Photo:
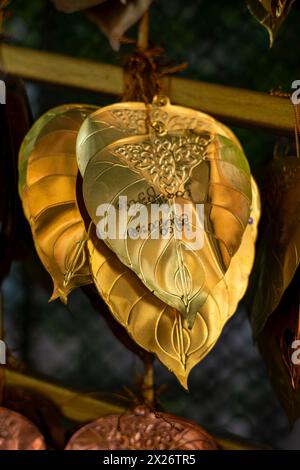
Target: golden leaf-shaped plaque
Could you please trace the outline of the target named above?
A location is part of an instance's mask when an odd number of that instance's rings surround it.
[[[123,111],[117,108],[117,116],[111,124],[98,113],[97,119],[89,118],[80,131],[77,146],[79,165],[83,174],[83,194],[86,207],[93,222],[99,227],[99,207],[110,204],[110,209],[100,223],[105,226],[113,213],[116,212],[115,232],[105,237],[105,242],[117,255],[123,264],[131,268],[157,297],[183,314],[191,327],[211,290],[223,277],[230,264],[231,259],[238,249],[249,218],[251,199],[251,186],[250,173],[246,158],[230,132],[210,117],[195,111],[165,104],[147,109],[137,109],[136,103],[127,103]],[[203,240],[192,243],[187,235],[179,239],[174,230],[170,236],[159,237],[164,226],[159,215],[156,227],[141,226],[137,219],[133,220],[130,210],[123,216],[120,205],[124,201],[142,205],[150,221],[154,203],[163,204],[174,218],[180,218],[188,206],[191,212],[190,225],[194,226],[194,234],[203,234]],[[124,137],[124,131],[130,123],[135,135]],[[141,236],[125,236],[128,232],[137,229]],[[106,112],[115,116],[115,107],[107,107]],[[203,219],[199,218],[198,207],[203,208]],[[124,123],[123,129],[118,125],[120,121]]]
[[[300,389],[299,385],[300,373],[300,354],[299,350],[300,330],[300,272],[299,268],[294,278],[285,292],[279,304],[267,321],[264,327],[257,337],[258,345],[263,358],[266,364],[268,375],[275,391],[286,413],[291,425],[300,417]]]
[[[251,320],[255,337],[262,330],[268,318],[277,307],[284,292],[291,281],[299,265],[300,257],[300,188],[299,184],[300,174],[300,161],[295,157],[275,158],[267,168],[261,186],[263,197],[263,204],[264,214],[261,239],[259,244],[249,290],[249,299]]]
[[[246,289],[254,258],[254,248],[260,211],[259,194],[255,183],[252,178],[252,203],[251,216],[243,237],[241,246],[233,257],[228,270],[222,279],[211,291],[201,309],[197,313],[193,327],[190,329],[187,322],[178,311],[160,300],[147,289],[133,271],[120,262],[116,255],[109,249],[103,241],[97,238],[95,231],[91,231],[91,236],[87,244],[89,252],[91,270],[94,282],[99,292],[108,305],[114,317],[124,326],[131,337],[143,348],[155,354],[162,363],[175,374],[183,386],[187,388],[187,380],[190,371],[210,350],[217,340],[225,323],[234,312]]]
[[[20,151],[19,160],[19,188],[25,214],[30,224],[36,249],[43,264],[53,279],[54,285],[52,300],[58,297],[66,303],[69,292],[78,286],[90,283],[91,280],[84,247],[86,240],[85,228],[76,201],[76,180],[78,171],[75,151],[77,134],[82,123],[89,113],[96,109],[89,105],[67,105],[55,108],[41,117],[31,129],[25,138]]]
[[[290,11],[291,7],[295,0],[247,0],[249,10],[258,22],[267,29],[269,35],[270,43],[270,47],[272,46],[275,38],[277,34],[280,27],[287,17]]]

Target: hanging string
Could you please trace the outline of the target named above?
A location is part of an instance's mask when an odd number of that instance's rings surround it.
[[[124,65],[125,77],[124,75],[125,85],[125,90],[123,96],[123,101],[142,101],[146,103],[151,103],[155,95],[161,94],[163,87],[163,80],[165,76],[187,69],[187,63],[183,63],[175,66],[170,64],[165,57],[163,48],[155,47],[154,48],[144,49],[137,48],[132,56],[129,57]]]
[[[147,10],[144,14],[139,24],[138,33],[137,46],[138,48],[146,50],[148,48],[149,28],[149,11]]]
[[[122,99],[124,101],[141,101],[147,104],[151,103],[155,95],[161,94],[163,87],[163,81],[164,77],[186,69],[188,63],[183,63],[178,65],[174,65],[166,58],[164,49],[160,47],[153,47],[149,46],[149,41],[148,37],[149,31],[149,12],[147,11],[140,22],[138,33],[138,38],[136,42],[136,47],[133,54],[125,60],[124,69],[125,90]],[[128,40],[124,39],[122,42],[128,43]]]

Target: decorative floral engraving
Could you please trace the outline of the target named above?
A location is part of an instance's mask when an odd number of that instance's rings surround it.
[[[124,144],[112,150],[113,154],[124,161],[135,170],[144,172],[152,183],[157,186],[162,193],[170,195],[174,194],[188,178],[193,167],[205,158],[207,152],[207,148],[213,138],[208,133],[197,134],[192,131],[186,131],[181,135],[175,135],[169,134],[162,136],[155,135],[153,138],[145,140],[139,143]]]

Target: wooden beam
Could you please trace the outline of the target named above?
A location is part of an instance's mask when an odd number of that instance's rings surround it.
[[[9,45],[2,44],[1,50],[3,68],[9,73],[19,76],[29,80],[40,81],[66,86],[81,88],[97,92],[101,92],[115,95],[121,95],[123,88],[123,73],[120,67],[62,55]]]
[[[294,114],[291,102],[288,98],[276,97],[263,93],[187,79],[172,77],[168,79],[167,87],[169,96],[173,103],[194,108],[213,115],[218,118],[227,122],[233,123],[241,127],[255,127],[286,134],[294,132]],[[121,67],[88,60],[4,44],[1,46],[3,67],[10,73],[17,75],[29,80],[42,81],[54,84],[80,88],[92,91],[121,96],[123,89],[123,72]]]
[[[211,114],[216,117],[241,127],[251,127],[260,128],[272,131],[287,134],[294,132],[295,124],[294,111],[290,99],[274,96],[264,93],[242,89],[196,81],[191,81],[179,78],[171,79],[170,90],[170,97],[173,102],[198,109],[204,112]]]
[[[83,423],[91,421],[101,416],[112,414],[121,414],[125,412],[127,407],[120,402],[110,400],[107,398],[100,399],[100,393],[97,398],[91,394],[87,394],[65,388],[59,385],[44,380],[40,378],[21,373],[5,367],[5,386],[26,389],[39,393],[54,403],[57,407],[62,415],[72,421]]]

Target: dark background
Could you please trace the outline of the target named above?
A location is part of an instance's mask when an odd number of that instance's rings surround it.
[[[7,342],[10,348],[34,370],[44,373],[69,386],[88,391],[107,392],[121,391],[124,384],[134,389],[142,369],[139,360],[116,340],[101,317],[93,309],[80,289],[72,294],[67,308],[58,301],[48,304],[51,284],[44,274],[32,249],[22,261],[16,261],[3,287]],[[269,49],[267,32],[251,16],[244,1],[156,0],[151,8],[150,39],[152,43],[163,46],[169,58],[176,63],[188,61],[189,67],[182,75],[190,78],[267,92],[274,88],[290,92],[291,82],[300,78],[299,46],[300,42],[300,9],[295,7],[281,30],[273,48]],[[240,306],[239,310],[226,326],[215,348],[190,374],[190,393],[184,391],[173,376],[160,365],[156,365],[156,382],[167,386],[159,398],[167,410],[193,419],[214,431],[226,430],[255,441],[300,448],[300,441],[295,433],[293,445],[285,438],[289,435],[288,422],[269,384],[264,365],[251,338],[251,331],[244,308]],[[124,60],[124,55],[130,51],[128,46],[123,46],[118,54],[112,51],[107,40],[97,28],[81,13],[69,15],[57,12],[50,1],[13,0],[9,6],[10,16],[6,24],[6,32],[20,45],[118,64]],[[116,98],[72,89],[27,83],[27,89],[34,116],[38,118],[43,112],[61,103],[86,102],[101,105],[114,102]],[[271,157],[277,137],[262,131],[234,128],[244,147],[254,173]],[[135,38],[135,26],[127,35]],[[49,283],[49,291],[43,287]]]

